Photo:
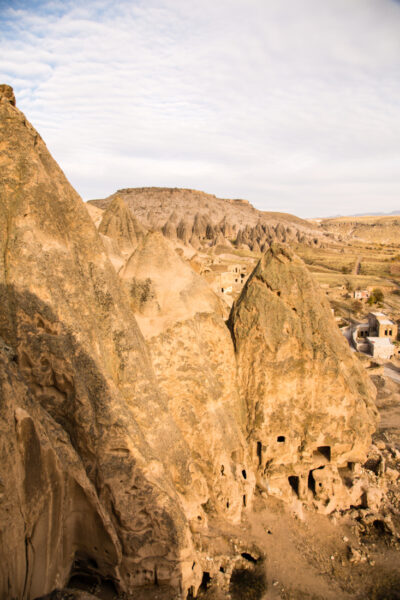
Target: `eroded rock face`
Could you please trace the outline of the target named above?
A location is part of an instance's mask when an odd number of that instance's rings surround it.
[[[338,332],[327,306],[300,260],[281,247],[275,246],[260,261],[231,312],[228,330],[223,319],[224,307],[207,285],[179,256],[159,231],[141,237],[119,200],[103,218],[102,234],[97,232],[82,202],[48,152],[39,135],[16,108],[11,88],[0,88],[0,136],[3,142],[0,169],[0,492],[0,596],[32,600],[63,586],[80,574],[103,581],[132,597],[139,586],[158,583],[170,586],[172,596],[186,598],[188,590],[195,596],[205,573],[229,587],[229,573],[246,562],[246,541],[232,530],[251,509],[256,482],[265,492],[303,500],[327,511],[351,501],[354,505],[365,493],[361,469],[354,464],[364,460],[374,422],[373,388]],[[270,235],[259,223],[240,232],[243,243],[256,245],[258,237]],[[177,214],[169,217],[179,239],[189,240],[193,229]],[[222,236],[199,216],[196,236]],[[107,253],[122,260],[119,278]]]
[[[346,482],[352,479],[353,465],[364,461],[376,423],[375,390],[358,361],[351,354],[348,345],[336,326],[327,301],[320,292],[301,260],[285,247],[274,244],[262,258],[247,282],[240,297],[233,305],[229,321],[237,356],[239,383],[247,409],[247,430],[252,447],[253,462],[259,486],[268,492],[284,497],[297,497],[315,503],[328,512],[337,506],[360,503],[363,492],[362,484],[355,484],[346,492]]]
[[[77,564],[100,572],[102,577],[110,577],[118,590],[130,593],[136,586],[150,582],[169,583],[175,591],[198,585],[201,574],[192,572],[194,552],[186,509],[197,501],[192,489],[195,481],[204,479],[168,409],[166,400],[158,388],[146,347],[131,310],[129,300],[107,256],[101,240],[83,204],[49,154],[41,138],[10,100],[7,89],[0,102],[0,134],[2,139],[0,225],[0,335],[13,356],[10,377],[5,378],[1,414],[3,426],[2,447],[4,496],[0,500],[0,522],[4,544],[12,543],[15,553],[3,551],[0,588],[4,597],[35,598],[67,583]],[[14,497],[24,481],[28,482],[18,498]],[[35,551],[29,554],[30,543]]]
[[[120,272],[120,276],[124,281],[131,298],[131,305],[136,315],[142,331],[146,338],[156,335],[177,321],[181,321],[192,317],[199,312],[223,314],[223,303],[200,276],[178,256],[173,247],[160,232],[150,232],[139,245]]]
[[[142,225],[136,219],[120,197],[116,196],[104,212],[99,228],[99,232],[105,236],[109,237],[116,242],[120,251],[124,254],[131,254],[137,246],[140,241],[144,238],[146,231]]]

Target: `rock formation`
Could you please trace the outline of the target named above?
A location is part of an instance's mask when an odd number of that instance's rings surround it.
[[[296,243],[295,235],[287,236],[288,227],[301,236],[301,243],[310,245],[315,238],[324,237],[326,233],[316,225],[289,214],[260,211],[256,210],[249,202],[242,200],[225,200],[199,191],[173,188],[129,188],[120,190],[108,198],[89,201],[91,205],[104,209],[111,204],[116,196],[122,198],[136,218],[147,228],[162,230],[164,235],[170,239],[178,238],[185,244],[190,244],[193,238],[195,248],[204,250],[215,244],[221,232],[227,243],[234,241],[239,248],[243,244],[248,251],[255,242],[262,248],[264,235],[269,230],[269,242],[274,241]]]
[[[98,233],[84,205],[46,149],[44,142],[16,107],[11,87],[0,85],[0,132],[2,143],[0,170],[0,557],[0,597],[33,600],[84,577],[134,598],[140,585],[165,585],[173,598],[195,597],[201,583],[212,577],[228,587],[233,569],[250,564],[246,527],[237,527],[252,510],[255,489],[310,505],[327,512],[369,499],[358,463],[364,460],[375,420],[374,389],[337,330],[329,309],[301,261],[281,246],[274,246],[263,256],[230,313],[229,330],[224,321],[221,301],[179,256],[160,232],[141,233],[122,202],[116,200],[104,216]],[[208,219],[197,218],[197,231],[178,212],[168,222],[177,227],[177,237],[187,243],[193,234],[207,238]],[[268,231],[258,220],[242,231],[243,243],[254,243]],[[130,254],[118,276],[111,263],[104,244],[115,253]],[[145,213],[156,224],[161,215],[150,207]],[[253,211],[244,201],[231,201],[238,210]],[[218,238],[224,231],[208,228]],[[257,559],[262,551],[250,549]]]
[[[201,582],[201,572],[192,569],[194,554],[188,515],[196,511],[196,487],[208,488],[167,408],[165,397],[159,392],[146,347],[132,313],[128,299],[105,252],[103,244],[83,204],[49,154],[41,138],[15,106],[9,87],[4,89],[0,101],[0,123],[3,155],[1,164],[0,247],[0,335],[9,354],[2,352],[2,484],[6,490],[0,501],[1,552],[0,596],[34,599],[66,584],[75,572],[110,581],[119,591],[130,593],[138,585],[157,581],[184,590]]]
[[[172,323],[185,320],[200,312],[223,314],[223,303],[212,291],[201,276],[194,272],[177,254],[168,241],[158,232],[149,232],[135,251],[119,274],[126,285],[132,300],[132,307],[138,320],[141,330],[146,337],[157,334]]]
[[[229,323],[237,355],[240,390],[247,409],[247,431],[252,446],[253,464],[257,472],[258,485],[267,492],[283,497],[297,497],[312,502],[329,513],[338,505],[360,504],[365,491],[354,473],[354,464],[365,460],[375,426],[377,413],[373,402],[375,390],[335,324],[328,302],[318,288],[302,261],[283,246],[275,244],[261,259],[232,308]],[[347,479],[354,480],[354,486],[346,485]]]
[[[145,235],[146,231],[133,215],[124,202],[119,196],[116,196],[104,212],[99,228],[99,232],[103,235],[111,238],[117,243],[118,247],[123,254],[131,254],[137,246],[139,242]]]

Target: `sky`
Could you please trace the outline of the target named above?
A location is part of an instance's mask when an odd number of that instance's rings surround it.
[[[400,4],[399,0],[155,0],[0,0],[0,82],[13,85],[18,105],[44,139],[50,151],[83,199],[102,198],[124,187],[160,186],[194,188],[226,198],[248,198],[258,209],[289,212],[305,218],[369,212],[389,212],[400,209]]]

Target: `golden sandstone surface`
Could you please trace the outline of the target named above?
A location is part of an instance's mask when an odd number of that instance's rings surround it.
[[[262,554],[233,528],[252,514],[255,493],[292,503],[295,510],[305,505],[326,513],[377,500],[360,466],[365,460],[376,421],[373,385],[339,333],[327,303],[302,262],[283,245],[273,244],[261,259],[232,308],[228,323],[224,322],[221,301],[176,253],[160,233],[145,233],[117,200],[97,231],[84,204],[49,153],[40,136],[17,108],[11,87],[0,86],[0,454],[0,597],[32,600],[64,587],[83,572],[131,598],[144,585],[166,586],[174,598],[194,597],[207,577],[220,578],[222,589],[235,568]],[[112,238],[115,242],[109,257],[105,243]]]

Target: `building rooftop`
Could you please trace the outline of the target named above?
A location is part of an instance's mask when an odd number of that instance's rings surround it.
[[[392,341],[391,343],[390,338],[386,337],[366,337],[367,341],[372,344],[378,346],[384,347],[385,346],[393,346]]]
[[[384,313],[378,312],[372,312],[369,314],[373,315],[380,324],[394,325],[393,321],[390,320]]]

